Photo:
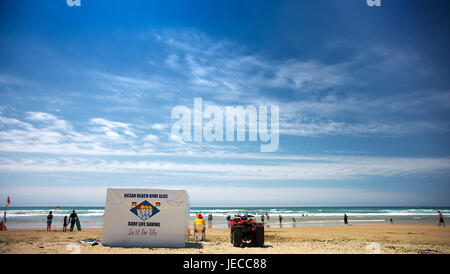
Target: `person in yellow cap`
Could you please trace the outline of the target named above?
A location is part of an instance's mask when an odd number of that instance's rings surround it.
[[[197,215],[197,219],[195,219],[194,224],[194,240],[197,241],[197,233],[202,233],[202,241],[205,241],[205,221],[203,218],[202,214],[201,213]]]

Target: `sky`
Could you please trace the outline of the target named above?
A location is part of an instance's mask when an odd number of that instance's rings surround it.
[[[449,76],[450,46],[449,2],[444,0],[381,0],[381,7],[369,7],[364,0],[262,1],[157,1],[81,0],[81,6],[68,6],[65,0],[0,0],[0,205],[11,196],[11,206],[55,205],[104,205],[107,187],[127,187],[187,189],[192,206],[450,206],[450,80]],[[184,106],[193,109],[194,98],[202,98],[203,106],[279,106],[279,146],[276,152],[260,152],[261,141],[221,142],[195,142],[176,139],[171,130],[176,120],[170,116],[174,106]]]

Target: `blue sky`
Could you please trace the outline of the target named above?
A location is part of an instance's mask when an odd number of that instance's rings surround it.
[[[193,206],[449,205],[450,189],[450,135],[449,6],[448,1],[382,0],[382,7],[368,7],[365,0],[331,1],[119,1],[81,0],[81,7],[68,7],[65,0],[0,1],[0,202],[11,196],[13,205],[103,205],[106,187],[155,187],[188,189]],[[171,137],[171,109],[179,104],[192,108],[195,97],[203,98],[204,105],[231,106],[280,106],[280,144],[277,152],[261,153],[256,142],[183,142]]]

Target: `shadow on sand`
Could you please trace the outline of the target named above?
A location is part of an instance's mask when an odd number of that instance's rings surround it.
[[[186,247],[184,248],[199,249],[203,249],[203,246],[201,242],[186,242]]]
[[[185,248],[192,249],[203,249],[203,246],[201,242],[186,242],[186,246],[184,247],[124,247],[114,246],[102,245],[100,246],[108,247],[116,249],[123,249],[140,248],[152,250],[153,249],[160,249],[164,248],[171,249],[187,249]]]
[[[261,247],[252,245],[251,243],[243,243],[241,247],[239,248],[269,248],[274,246],[268,245],[264,245]]]

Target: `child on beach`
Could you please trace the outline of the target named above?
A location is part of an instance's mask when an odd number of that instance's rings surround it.
[[[66,232],[67,230],[67,224],[68,224],[67,220],[67,216],[65,216],[63,222],[63,232]]]
[[[48,216],[47,217],[47,231],[50,231],[51,229],[52,220],[53,218],[52,211],[50,211]]]

